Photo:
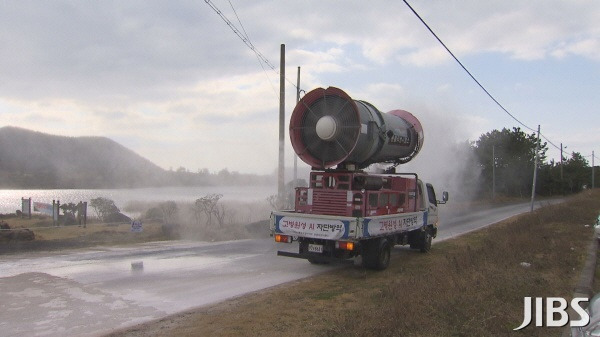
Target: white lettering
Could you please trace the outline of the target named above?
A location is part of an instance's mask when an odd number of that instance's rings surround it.
[[[539,297],[535,299],[536,304],[536,326],[539,327],[543,326],[543,298]]]
[[[531,323],[532,315],[532,297],[525,297],[524,300],[524,313],[523,315],[524,319],[521,325],[513,330],[516,331],[520,330],[526,327]]]
[[[571,302],[571,306],[575,312],[579,315],[580,319],[578,320],[573,320],[570,325],[573,327],[581,327],[585,326],[589,324],[590,320],[589,314],[583,309],[579,303],[582,302],[586,302],[590,301],[586,298],[573,298]]]
[[[546,314],[546,319],[545,326],[550,327],[563,327],[569,324],[570,317],[567,312],[568,304],[566,299],[558,297],[547,297],[544,304],[544,298],[540,297],[535,297],[535,327],[544,327],[543,314],[545,304]],[[581,307],[580,302],[590,301],[586,298],[574,298],[570,303],[571,308],[577,313],[579,319],[571,320],[570,325],[573,327],[582,327],[588,325],[590,321],[589,314]],[[517,331],[530,325],[533,317],[533,297],[525,297],[524,302],[523,321],[520,326],[512,330]],[[557,314],[559,319],[554,319]]]
[[[568,307],[567,302],[565,299],[557,297],[547,297],[546,300],[546,323],[548,327],[560,327],[564,326],[569,322],[569,318],[565,310]],[[555,314],[560,314],[560,319],[555,321],[554,316]],[[559,307],[555,307],[555,303],[559,303]]]

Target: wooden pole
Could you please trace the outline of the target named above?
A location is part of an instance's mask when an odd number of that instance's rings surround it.
[[[297,105],[300,99],[300,72],[301,68],[299,66],[297,70],[297,74],[296,97],[296,103]],[[294,154],[294,161],[293,184],[294,188],[298,187],[297,186],[297,154]]]
[[[495,150],[495,145],[493,145],[492,153],[493,161],[492,159],[493,168],[492,187],[492,200],[495,200],[495,169],[496,165]]]
[[[533,212],[534,207],[535,195],[536,186],[537,174],[537,169],[539,157],[540,136],[540,125],[538,125],[537,138],[536,149],[536,153],[534,165],[534,171],[532,187],[531,203],[530,212]]]
[[[596,188],[595,187],[595,179],[594,172],[595,174],[594,169],[595,171],[594,166],[594,159],[595,155],[593,150],[592,153],[592,189]]]
[[[561,142],[560,147],[561,147],[560,151],[560,176],[561,182],[563,179],[563,145]]]
[[[278,200],[283,201],[285,185],[284,174],[284,138],[285,130],[284,132],[285,116],[285,44],[281,44],[280,67],[280,90],[279,123],[279,151],[278,174]]]

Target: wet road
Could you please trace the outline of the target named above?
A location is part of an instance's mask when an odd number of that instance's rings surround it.
[[[311,276],[335,268],[330,266],[314,266],[303,260],[276,256],[276,250],[284,248],[294,251],[295,245],[277,244],[270,238],[212,243],[182,241],[141,244],[120,248],[102,247],[47,253],[30,253],[14,256],[0,256],[0,329],[2,336],[99,336],[121,328],[152,320],[199,306],[207,305],[283,283]],[[441,223],[438,237],[434,242],[454,237],[530,210],[528,204],[518,204],[476,211],[460,212],[441,207],[440,213]]]

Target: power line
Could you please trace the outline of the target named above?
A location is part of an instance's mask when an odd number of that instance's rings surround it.
[[[249,48],[258,56],[261,61],[265,63],[268,67],[275,71],[277,70],[264,55],[258,51],[245,35],[241,33],[237,27],[223,14],[221,10],[220,10],[209,0],[205,0],[205,3],[211,7],[215,13],[219,15],[221,18],[230,28],[244,43]]]
[[[240,31],[225,15],[211,0],[204,0],[207,5],[217,14],[244,43],[247,47],[253,51],[259,60],[262,68],[264,63],[277,74],[279,75],[279,73],[269,60],[252,44],[234,8],[230,1],[229,2],[241,26],[244,33],[240,32]],[[294,83],[286,77],[286,80],[291,84],[297,89],[298,89]]]
[[[416,11],[408,2],[407,0],[403,0],[403,1],[413,13],[429,31],[446,50],[452,57],[460,66],[471,78],[487,95],[490,98],[507,114],[514,120],[521,125],[527,129],[531,131],[536,132],[533,128],[529,127],[518,119],[512,114],[490,93],[475,77],[466,67],[454,54],[438,36],[432,29]],[[561,148],[551,141],[551,140],[541,133],[540,132],[540,136],[546,140],[550,144],[557,149],[561,151]]]
[[[558,146],[548,139],[547,137],[540,133],[540,136],[543,138],[550,144],[558,150],[561,150],[560,146]]]
[[[261,55],[256,48],[252,49],[255,54],[260,65],[275,95],[279,98],[277,94],[277,92],[273,84],[273,83],[268,75],[261,58],[260,56]],[[230,6],[234,13],[239,24],[243,31],[244,35],[244,36],[252,47],[254,47],[245,28],[240,19],[231,1],[227,1],[229,2]]]
[[[492,95],[472,74],[454,54],[421,17],[406,0],[403,0],[404,2],[415,15],[425,26],[430,32],[447,51],[461,67],[475,82],[501,109],[517,122],[524,127],[532,131],[537,132],[525,124],[518,119],[513,115]]]

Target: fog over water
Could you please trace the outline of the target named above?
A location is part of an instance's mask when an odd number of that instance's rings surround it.
[[[223,201],[239,201],[243,202],[264,201],[269,196],[277,193],[277,185],[257,185],[253,186],[207,186],[185,187],[144,188],[132,189],[67,189],[45,190],[0,190],[0,213],[12,213],[21,208],[21,198],[32,198],[32,202],[52,203],[52,200],[58,200],[62,203],[89,201],[94,198],[101,197],[112,199],[119,208],[123,209],[129,202],[138,201],[148,202],[157,201],[193,202],[197,199],[206,195],[214,193],[223,194]]]

